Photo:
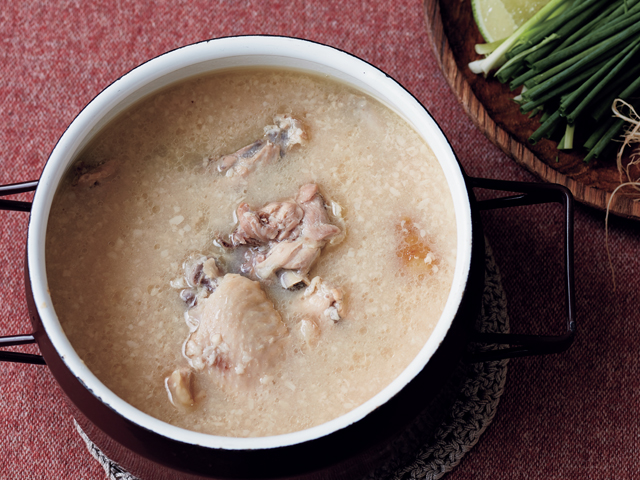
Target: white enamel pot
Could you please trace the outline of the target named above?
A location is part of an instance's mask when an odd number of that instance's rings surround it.
[[[107,87],[76,117],[54,148],[39,180],[31,208],[26,257],[26,289],[34,334],[30,336],[7,337],[0,346],[24,343],[35,339],[49,368],[67,396],[76,420],[92,441],[108,456],[142,479],[207,478],[223,479],[276,478],[356,478],[384,462],[394,453],[393,440],[425,408],[449,376],[467,348],[478,312],[484,283],[484,239],[479,220],[478,205],[472,192],[472,186],[523,192],[520,204],[559,201],[567,207],[567,245],[571,244],[569,228],[571,197],[562,187],[484,181],[466,177],[446,137],[426,109],[396,81],[373,66],[349,54],[321,44],[286,37],[250,36],[216,39],[180,48],[144,63]],[[193,76],[226,69],[245,66],[287,68],[324,75],[341,81],[374,97],[404,118],[428,143],[442,167],[453,198],[457,235],[457,261],[448,300],[432,335],[409,366],[386,388],[353,411],[319,426],[288,434],[256,438],[233,438],[198,433],[172,426],[141,412],[115,395],[87,368],[69,342],[53,308],[46,275],[45,238],[52,199],[65,172],[94,135],[114,117],[145,96],[174,83]],[[571,310],[567,335],[550,338],[483,338],[487,341],[512,344],[512,348],[490,354],[483,359],[557,351],[567,348],[573,337],[572,272],[568,269],[568,304]],[[10,352],[0,352],[0,360],[42,362],[34,357],[16,357]],[[33,184],[13,186],[11,193],[33,188]],[[5,200],[1,207],[10,208]]]

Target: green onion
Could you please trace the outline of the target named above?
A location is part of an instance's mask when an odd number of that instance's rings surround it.
[[[599,68],[596,66],[578,75],[559,85],[554,89],[543,95],[536,95],[533,99],[530,95],[526,95],[531,91],[527,90],[522,96],[526,103],[523,103],[520,109],[522,113],[526,113],[535,108],[548,102],[552,99],[569,90],[575,86],[582,83],[596,72]]]
[[[559,38],[556,34],[553,34],[543,40],[537,45],[523,51],[510,59],[497,71],[495,75],[501,83],[505,83],[513,74],[516,68],[521,68],[524,59],[530,54]]]
[[[486,74],[497,69],[495,75],[500,82],[508,82],[512,91],[521,86],[521,92],[514,96],[522,113],[539,119],[541,125],[528,137],[532,145],[546,137],[556,142],[559,149],[586,148],[585,162],[602,156],[622,127],[618,120],[609,117],[612,103],[617,97],[630,102],[640,91],[640,0],[552,0],[506,40],[485,46],[477,46],[477,51],[490,54],[484,59],[469,64],[473,72]]]
[[[530,136],[529,141],[531,144],[535,144],[544,137],[549,137],[560,123],[561,119],[559,111],[556,111],[548,117],[542,125]]]
[[[617,79],[611,84],[606,86],[604,91],[599,94],[591,107],[591,117],[597,121],[601,121],[605,114],[611,111],[611,106],[614,100],[620,97],[621,93],[640,75],[640,63],[638,63],[632,67],[621,77]]]
[[[564,49],[566,47],[573,44],[580,39],[585,37],[588,33],[592,32],[608,18],[610,14],[616,10],[617,5],[614,3],[610,5],[603,11],[589,21],[572,34],[558,46],[558,50]]]
[[[539,71],[543,71],[561,62],[578,54],[592,46],[604,42],[608,46],[616,45],[622,41],[632,36],[640,31],[640,12],[621,22],[617,22],[615,25],[611,26],[607,24],[593,32],[574,44],[563,49],[555,52],[547,58],[536,63],[535,68]]]
[[[568,59],[564,62],[531,78],[524,83],[528,88],[532,89],[550,79],[554,78],[555,76],[564,72],[569,68],[582,60],[597,49],[599,47],[596,45],[587,50],[584,51],[574,57]],[[537,71],[534,67],[532,70]]]
[[[584,146],[589,151],[597,144],[600,139],[604,134],[611,126],[614,122],[613,117],[604,122],[589,136],[589,138],[585,141]]]
[[[568,122],[573,124],[578,117],[597,95],[601,91],[624,69],[638,51],[640,47],[640,37],[605,64],[598,72],[585,82],[569,96],[561,102],[560,108],[561,112],[566,113],[573,104],[582,98],[580,102],[566,117]],[[586,95],[583,94],[589,91]]]
[[[557,149],[564,149],[568,150],[573,148],[574,135],[575,129],[575,125],[566,124],[565,133],[560,142]]]
[[[594,12],[598,11],[608,0],[598,0],[588,8],[578,13],[554,34],[558,36],[558,40],[551,45],[548,45],[543,48],[536,51],[526,57],[526,63],[530,66],[548,55],[555,47],[562,48],[561,40],[568,37],[572,34],[584,23],[586,19],[593,17]]]
[[[574,10],[573,5],[565,4],[558,7],[554,14],[550,15],[547,21],[534,32],[530,32],[530,35],[512,50],[512,55],[518,55],[523,52],[536,45],[560,28],[559,27],[566,23],[568,17],[573,15]],[[588,0],[584,3],[590,4],[601,0]],[[556,36],[559,38],[560,34]]]
[[[599,156],[607,146],[614,136],[620,133],[624,124],[624,119],[617,119],[598,141],[593,148],[591,148],[584,161],[588,163],[593,157],[598,158]]]
[[[477,54],[483,55],[487,55],[491,54],[494,50],[504,42],[504,38],[487,44],[476,44],[475,46],[475,50]]]
[[[567,0],[552,0],[520,27],[490,54],[486,59],[471,63],[469,66],[474,73],[483,73],[486,75],[492,70],[499,67],[505,63],[506,59],[505,55],[510,48],[515,45],[522,35],[528,31],[531,27],[549,16],[555,10]]]

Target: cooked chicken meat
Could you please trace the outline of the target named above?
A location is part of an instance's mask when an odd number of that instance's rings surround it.
[[[339,289],[326,282],[320,277],[316,275],[308,286],[304,291],[298,302],[297,309],[306,317],[310,317],[317,321],[320,325],[335,323],[342,319],[343,311],[343,294]]]
[[[181,290],[180,295],[188,307],[184,317],[191,332],[185,343],[183,352],[193,371],[219,375],[223,384],[245,385],[269,382],[277,363],[283,355],[284,345],[289,337],[286,325],[258,281],[270,283],[277,277],[284,288],[307,286],[305,290],[292,299],[300,333],[305,344],[311,347],[318,343],[322,329],[340,320],[343,312],[343,296],[341,291],[317,277],[310,281],[307,276],[312,265],[326,244],[344,233],[342,229],[332,223],[323,199],[316,184],[306,184],[300,188],[295,198],[267,204],[256,210],[242,202],[236,210],[237,226],[226,241],[218,237],[218,245],[226,248],[219,259],[202,255],[192,255],[183,263],[184,277],[171,283],[173,287]],[[178,398],[188,398],[185,393],[186,378],[178,376],[178,370],[167,379],[167,388],[173,403]]]
[[[183,264],[184,278],[171,284],[176,288],[181,288],[180,297],[189,307],[193,307],[197,302],[199,298],[206,297],[215,290],[222,274],[214,258],[203,256],[205,255],[191,255]]]
[[[304,343],[309,347],[315,347],[319,341],[323,329],[329,328],[343,318],[344,310],[344,300],[342,291],[327,282],[323,281],[321,277],[316,276],[300,296],[293,302],[292,310],[302,317],[299,323],[299,330]]]
[[[197,326],[185,343],[184,352],[191,366],[197,371],[209,368],[221,374],[226,380],[237,384],[257,381],[272,370],[282,358],[284,339],[288,332],[279,314],[262,289],[259,283],[236,274],[227,274],[222,279],[213,293],[186,313]]]
[[[281,241],[290,236],[292,232],[300,223],[304,215],[303,209],[294,201],[268,203],[265,207],[254,212],[247,203],[241,203],[236,212],[238,226],[230,238],[230,242],[234,245],[246,244],[251,245],[257,245],[274,240]]]
[[[193,392],[193,371],[189,368],[182,368],[174,370],[171,375],[165,379],[165,385],[171,403],[176,406],[187,407],[191,407],[195,404]]]
[[[287,241],[274,244],[270,249],[263,259],[255,263],[254,270],[258,278],[265,280],[269,279],[277,270],[293,271],[303,278],[305,278],[312,264],[318,256],[323,245],[325,244],[313,241],[309,241],[303,238],[292,241]]]
[[[263,137],[231,154],[225,155],[216,161],[217,170],[230,176],[234,175],[245,176],[249,173],[258,165],[271,163],[284,155],[295,145],[303,143],[306,138],[306,134],[299,120],[287,115],[275,115],[274,120],[275,125],[265,127]]]
[[[251,274],[262,280],[268,280],[277,273],[284,288],[288,288],[302,281],[307,283],[306,277],[312,265],[328,241],[341,233],[341,229],[332,223],[326,210],[323,199],[316,184],[311,183],[302,186],[294,200],[270,203],[254,212],[245,202],[237,208],[238,228],[230,235],[228,243],[232,246],[247,245],[254,247],[244,254],[246,258],[241,272]]]
[[[311,183],[302,186],[295,200],[300,204],[304,212],[301,235],[305,238],[319,242],[325,242],[338,235],[341,231],[339,227],[330,223],[330,220],[317,184]]]

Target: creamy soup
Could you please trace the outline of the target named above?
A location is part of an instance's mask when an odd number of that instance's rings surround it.
[[[348,412],[381,391],[412,361],[431,333],[442,312],[452,281],[457,249],[453,203],[442,171],[430,148],[398,115],[363,93],[327,79],[290,71],[242,69],[182,81],[140,102],[112,121],[77,159],[55,196],[48,224],[46,250],[47,275],[54,306],[65,333],[83,361],[104,384],[131,405],[173,425],[211,434],[243,437],[280,434],[315,426]]]

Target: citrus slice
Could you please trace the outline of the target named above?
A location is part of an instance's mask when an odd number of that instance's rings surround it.
[[[550,0],[471,0],[473,15],[480,32],[487,44],[508,37],[519,27],[536,13],[540,8],[546,4]]]

